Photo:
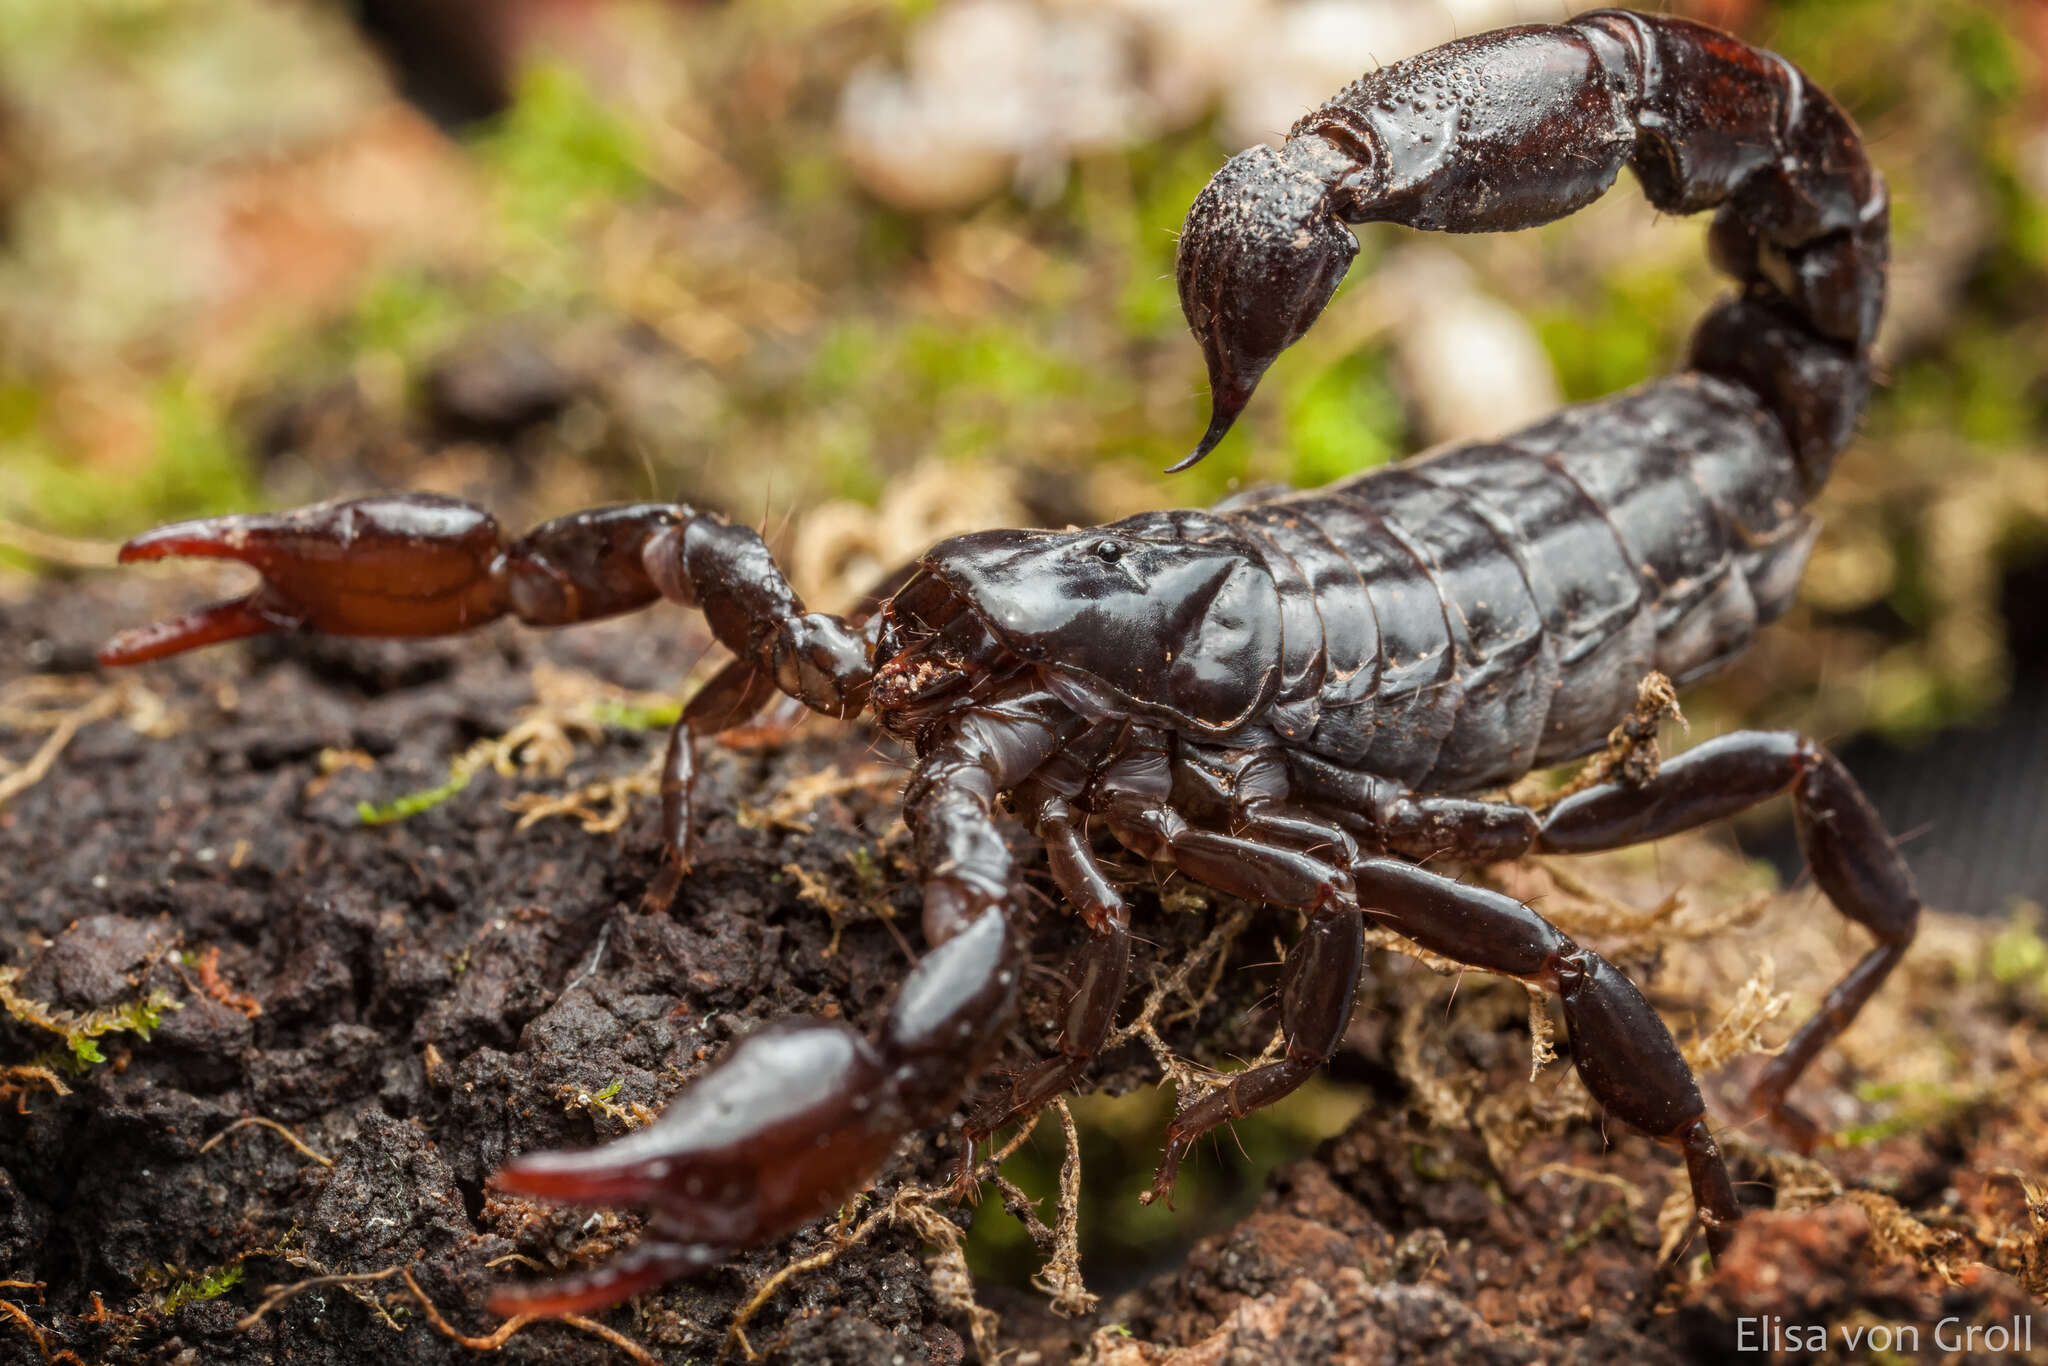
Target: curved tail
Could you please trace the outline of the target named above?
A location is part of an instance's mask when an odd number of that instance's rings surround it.
[[[1698,326],[1690,364],[1751,388],[1785,428],[1810,494],[1852,434],[1871,389],[1869,350],[1883,309],[1889,249],[1887,192],[1847,114],[1788,61],[1692,20],[1600,9],[1559,25],[1523,26],[1459,39],[1363,77],[1296,124],[1282,148],[1254,147],[1229,160],[1194,202],[1181,235],[1176,274],[1183,310],[1206,358],[1214,403],[1210,425],[1182,469],[1212,451],[1244,408],[1267,366],[1320,315],[1357,248],[1343,225],[1384,220],[1444,232],[1491,232],[1531,227],[1570,214],[1600,196],[1628,165],[1657,209],[1682,214],[1718,209],[1709,240],[1714,262],[1743,286]]]

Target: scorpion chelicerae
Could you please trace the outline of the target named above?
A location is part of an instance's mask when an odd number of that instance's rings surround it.
[[[1193,204],[1179,245],[1178,287],[1212,377],[1214,416],[1191,462],[1221,440],[1267,365],[1319,315],[1357,248],[1343,224],[1382,220],[1465,233],[1531,227],[1587,205],[1629,165],[1655,207],[1680,214],[1714,207],[1712,257],[1741,287],[1697,328],[1688,369],[1494,441],[1455,446],[1316,491],[1244,497],[1206,511],[1157,511],[1085,531],[985,531],[941,543],[845,618],[808,612],[755,532],[679,505],[635,505],[575,513],[508,542],[487,512],[443,498],[399,494],[162,527],[127,543],[123,561],[210,555],[252,564],[265,580],[251,595],[120,636],[101,657],[125,665],[236,637],[292,629],[393,637],[459,632],[507,613],[536,626],[582,622],[665,599],[699,607],[735,660],[688,704],[668,746],[660,811],[670,879],[687,863],[694,736],[735,726],[782,693],[833,717],[868,711],[917,753],[905,796],[929,947],[873,1036],[829,1020],[787,1020],[747,1036],[645,1128],[594,1151],[525,1155],[496,1173],[499,1188],[554,1201],[651,1207],[643,1241],[612,1266],[498,1300],[500,1309],[562,1314],[616,1301],[804,1223],[849,1198],[906,1135],[951,1110],[1006,1027],[1020,979],[1014,867],[997,812],[1005,804],[1043,840],[1054,881],[1088,927],[1066,979],[1060,1049],[991,1096],[966,1122],[970,1146],[1073,1086],[1107,1035],[1124,994],[1132,946],[1127,904],[1093,852],[1090,829],[1222,892],[1306,912],[1281,978],[1283,1057],[1237,1075],[1172,1120],[1152,1195],[1166,1195],[1192,1141],[1289,1093],[1330,1057],[1345,1029],[1362,963],[1365,916],[1443,957],[1546,987],[1560,999],[1576,1068],[1606,1111],[1681,1151],[1710,1248],[1721,1251],[1740,1212],[1695,1080],[1667,1028],[1628,978],[1516,899],[1421,866],[1613,848],[1688,830],[1789,790],[1814,881],[1877,942],[1759,1076],[1753,1105],[1809,1144],[1818,1132],[1784,1102],[1788,1088],[1876,991],[1912,941],[1920,902],[1894,844],[1840,762],[1799,734],[1734,732],[1681,754],[1644,781],[1601,781],[1538,811],[1481,795],[1527,772],[1597,750],[1652,669],[1682,683],[1721,667],[1790,602],[1816,531],[1802,505],[1820,487],[1867,401],[1888,250],[1886,193],[1845,113],[1786,60],[1686,20],[1608,10],[1458,40],[1365,77],[1298,123],[1285,143],[1232,157]]]

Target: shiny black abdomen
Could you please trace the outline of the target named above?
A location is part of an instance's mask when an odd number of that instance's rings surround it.
[[[1687,372],[1561,413],[1501,440],[1450,446],[1328,487],[1235,507],[1226,514],[1256,533],[1278,579],[1317,610],[1287,612],[1286,677],[1274,727],[1289,746],[1423,790],[1452,793],[1485,789],[1595,749],[1633,704],[1641,677],[1654,667],[1682,684],[1724,665],[1791,601],[1816,528],[1802,511],[1798,470],[1779,425],[1742,386]]]

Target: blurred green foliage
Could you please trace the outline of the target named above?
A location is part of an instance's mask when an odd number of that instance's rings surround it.
[[[112,527],[143,527],[155,522],[252,506],[260,498],[240,439],[220,405],[198,390],[187,376],[171,374],[157,380],[148,387],[146,409],[152,432],[152,456],[139,469],[116,472],[97,470],[58,448],[40,424],[44,406],[42,394],[25,386],[0,393],[0,494],[23,500],[42,524],[61,532],[86,532]]]
[[[1138,1283],[1172,1250],[1237,1222],[1256,1204],[1273,1167],[1304,1155],[1319,1141],[1342,1130],[1365,1101],[1362,1092],[1317,1078],[1252,1120],[1242,1121],[1192,1151],[1181,1170],[1171,1210],[1164,1202],[1139,1203],[1150,1188],[1164,1130],[1173,1113],[1173,1096],[1164,1088],[1148,1088],[1118,1097],[1095,1094],[1070,1098],[1082,1149],[1082,1182],[1087,1211],[1080,1224],[1081,1258],[1091,1289],[1106,1296]],[[1025,1228],[991,1194],[977,1208],[966,1248],[977,1273],[1007,1284],[1026,1285],[1044,1261]],[[1044,1223],[1054,1224],[1064,1146],[1056,1119],[1048,1114],[1024,1145],[1003,1164],[1002,1174],[1026,1193]]]

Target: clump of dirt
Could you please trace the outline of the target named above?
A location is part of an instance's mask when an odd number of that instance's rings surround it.
[[[479,1308],[492,1284],[590,1264],[633,1242],[635,1212],[549,1209],[485,1191],[488,1173],[518,1151],[594,1143],[643,1122],[737,1037],[779,1015],[824,1013],[873,1024],[908,967],[915,922],[888,750],[863,728],[817,724],[778,747],[715,751],[705,764],[703,853],[665,915],[640,905],[659,864],[653,811],[633,784],[664,742],[651,692],[674,691],[706,650],[694,619],[669,610],[548,636],[494,629],[460,640],[401,646],[284,640],[191,656],[117,679],[0,679],[1,757],[45,766],[1,805],[0,1089],[0,1362],[648,1361],[951,1362],[1013,1350],[1012,1361],[1437,1360],[1721,1360],[1741,1316],[1842,1323],[2037,1313],[2048,1286],[2047,961],[2029,932],[1935,920],[1896,984],[1800,1095],[1850,1146],[1806,1162],[1757,1129],[1721,1121],[1753,1218],[1716,1268],[1694,1255],[1674,1160],[1618,1126],[1605,1134],[1567,1066],[1530,1067],[1551,1032],[1520,987],[1379,956],[1336,1071],[1371,1097],[1349,1130],[1276,1174],[1259,1209],[1148,1285],[1088,1307],[1070,1226],[1093,1217],[1083,1171],[1065,1212],[1040,1211],[1063,1318],[1041,1297],[971,1284],[955,1234],[976,1212],[935,1197],[958,1157],[951,1125],[904,1145],[866,1202],[711,1273],[582,1322],[498,1324]],[[1722,842],[1695,839],[1592,865],[1531,863],[1488,872],[1630,968],[1697,1051],[1729,1064],[1713,1092],[1729,1115],[1758,1032],[1775,1039],[1860,948],[1809,891],[1770,897]],[[1258,1054],[1272,1036],[1273,947],[1297,918],[1168,889],[1139,898],[1146,951],[1123,1039],[1096,1071],[1113,1092]],[[9,657],[76,669],[99,638],[194,592],[146,577],[45,584],[0,611]],[[1076,927],[1036,898],[1034,992],[1005,1061],[1018,1062],[1057,1035],[1050,978]]]

